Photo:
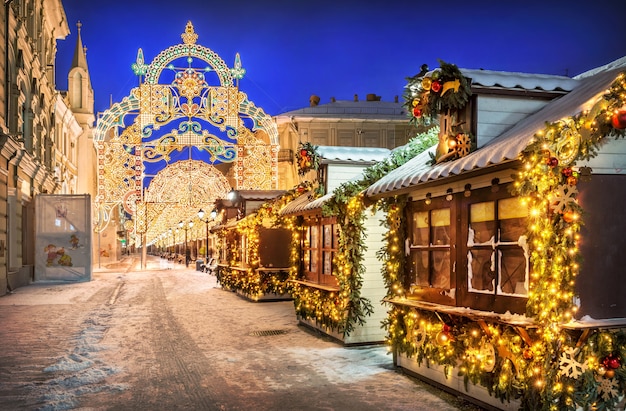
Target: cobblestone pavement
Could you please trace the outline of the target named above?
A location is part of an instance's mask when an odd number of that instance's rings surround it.
[[[291,301],[253,303],[220,288],[215,277],[151,256],[140,271],[138,258],[130,256],[123,263],[95,270],[91,282],[72,284],[32,284],[0,298],[0,410],[422,410],[480,410],[462,400],[405,375],[393,367],[392,358],[383,346],[345,347],[297,323]]]

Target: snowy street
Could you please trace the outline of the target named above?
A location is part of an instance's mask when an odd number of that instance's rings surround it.
[[[0,355],[0,409],[23,410],[174,410],[479,410],[474,406],[397,371],[384,346],[346,347],[297,324],[292,301],[253,303],[220,288],[214,276],[195,271],[195,264],[188,267],[149,256],[146,270],[139,271],[139,256],[131,256],[115,267],[96,268],[90,282],[71,284],[36,284],[19,288],[12,294],[0,298],[0,339],[3,349]]]

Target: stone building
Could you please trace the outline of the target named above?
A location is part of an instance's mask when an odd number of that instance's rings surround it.
[[[368,94],[365,99],[360,99],[356,94],[352,100],[336,100],[333,96],[327,104],[319,104],[320,98],[314,95],[310,97],[310,106],[276,115],[274,119],[277,124],[280,142],[279,165],[279,180],[281,189],[288,189],[298,184],[297,168],[294,164],[294,153],[300,143],[310,143],[317,146],[361,147],[394,149],[405,144],[418,133],[417,129],[409,123],[409,118],[406,110],[396,97],[391,101],[383,101],[379,95]]]
[[[85,173],[85,181],[78,179],[79,157],[87,161],[92,149],[87,143],[93,121],[93,97],[84,52],[79,34],[77,40],[77,54],[70,74],[76,81],[69,83],[69,94],[57,91],[55,80],[57,42],[71,34],[61,0],[18,1],[8,0],[0,11],[2,26],[0,45],[2,56],[0,63],[0,157],[0,294],[30,282],[33,275],[34,251],[34,197],[40,193],[90,193],[89,173]]]

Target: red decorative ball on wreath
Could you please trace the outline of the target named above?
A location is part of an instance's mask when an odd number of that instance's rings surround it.
[[[440,80],[436,80],[431,83],[431,91],[435,93],[437,93],[441,91],[442,87],[442,83]]]
[[[619,357],[613,354],[609,355],[603,359],[602,363],[607,370],[613,370],[617,369],[621,366],[621,362]]]
[[[619,109],[612,117],[611,122],[614,128],[619,129],[625,129],[626,127],[626,110],[622,109]]]
[[[534,355],[532,350],[530,348],[526,348],[523,352],[522,355],[524,359],[529,361],[533,359]]]
[[[417,107],[414,107],[413,111],[413,115],[418,118],[422,116],[422,112],[421,108]]]
[[[558,159],[555,157],[550,157],[546,162],[549,166],[553,168],[557,166],[558,164]]]

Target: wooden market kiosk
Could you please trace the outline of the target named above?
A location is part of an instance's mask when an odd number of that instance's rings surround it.
[[[218,235],[219,260],[216,273],[218,281],[223,288],[237,293],[253,301],[291,300],[286,283],[291,265],[290,256],[291,231],[277,216],[277,211],[280,207],[281,201],[289,201],[299,194],[297,190],[286,191],[272,191],[240,190],[233,197],[218,202],[218,209],[222,210],[223,222],[211,230]]]
[[[365,212],[361,242],[362,261],[357,268],[348,264],[339,244],[342,238],[346,242],[346,233],[353,228],[336,215],[324,215],[323,206],[331,201],[343,182],[358,178],[365,168],[385,158],[391,153],[388,149],[355,147],[332,147],[326,146],[317,148],[321,159],[321,166],[318,174],[327,194],[317,199],[312,193],[304,195],[285,206],[281,211],[282,216],[296,218],[300,232],[298,236],[300,240],[295,246],[300,256],[293,267],[294,274],[291,279],[291,290],[299,322],[322,332],[346,345],[381,343],[386,335],[380,324],[386,316],[385,308],[380,304],[386,292],[380,273],[381,263],[376,257],[385,230],[379,225],[384,213]]]
[[[387,323],[396,365],[443,388],[468,397],[491,409],[623,409],[626,381],[626,284],[624,276],[626,238],[623,234],[626,224],[621,207],[626,196],[626,181],[621,169],[626,162],[626,81],[626,57],[572,79],[553,76],[471,70],[456,72],[443,63],[436,78],[431,72],[413,80],[425,87],[415,87],[414,115],[419,118],[427,109],[441,116],[441,144],[416,157],[370,186],[365,194],[373,200],[404,198],[407,205],[399,207],[395,229],[405,239],[406,248],[394,256],[406,264],[386,279],[390,285],[386,300],[392,308]],[[436,112],[423,102],[444,98],[428,87],[437,80],[457,101],[438,101],[447,110]],[[458,93],[466,91],[466,102],[460,105]],[[452,88],[458,80],[469,88]]]

